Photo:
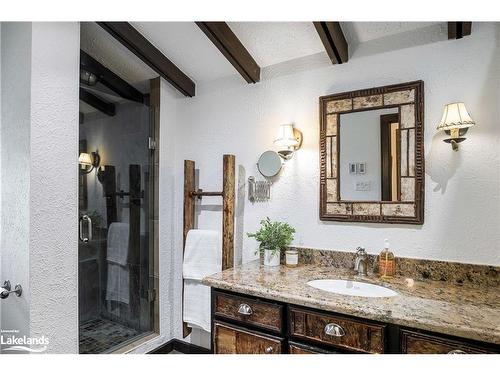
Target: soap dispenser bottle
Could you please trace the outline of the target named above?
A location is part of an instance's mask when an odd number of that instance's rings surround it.
[[[390,278],[394,277],[396,267],[394,254],[389,250],[389,244],[388,239],[384,239],[384,248],[381,252],[378,258],[379,270],[379,276],[382,278]]]

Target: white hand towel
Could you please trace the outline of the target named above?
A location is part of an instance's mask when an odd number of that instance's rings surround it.
[[[206,230],[190,230],[187,235],[184,255],[183,272],[184,279],[201,280],[206,276],[216,273],[222,270],[222,251],[220,241],[220,233],[216,231]]]
[[[126,266],[128,261],[129,245],[129,223],[114,222],[109,225],[107,240],[107,260],[120,265]]]
[[[129,304],[129,271],[128,266],[123,266],[116,264],[108,262],[108,269],[106,295],[106,300],[111,300]]]
[[[211,311],[210,300],[210,287],[201,284],[201,281],[186,279],[184,282],[184,289],[183,320],[191,326],[202,329],[208,332],[211,332],[211,324],[210,315]]]
[[[204,230],[190,230],[187,235],[184,256],[183,273],[184,279],[184,290],[183,321],[192,326],[198,327],[208,332],[211,332],[210,316],[211,312],[210,299],[210,288],[201,284],[203,277],[216,273],[222,270],[222,251],[220,243],[220,233],[216,231]]]

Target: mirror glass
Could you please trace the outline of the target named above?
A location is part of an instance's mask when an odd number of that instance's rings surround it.
[[[280,171],[282,167],[282,162],[281,158],[277,152],[271,151],[265,151],[259,158],[257,165],[260,173],[265,177],[272,177],[277,175]]]
[[[423,119],[424,115],[423,92],[423,81],[410,82],[347,92],[320,97],[320,219],[324,220],[353,222],[422,224],[424,220],[424,180]]]
[[[399,141],[399,121],[398,108],[383,108],[385,109],[369,110],[340,114],[339,121],[339,164],[340,186],[340,199],[347,201],[398,201],[399,178],[398,173],[400,164],[399,159],[400,152]]]

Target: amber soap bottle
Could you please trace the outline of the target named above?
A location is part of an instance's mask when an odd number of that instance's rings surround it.
[[[378,259],[379,269],[379,276],[382,278],[390,278],[394,277],[396,268],[395,256],[389,249],[389,243],[386,238],[384,241],[384,248],[379,255]]]

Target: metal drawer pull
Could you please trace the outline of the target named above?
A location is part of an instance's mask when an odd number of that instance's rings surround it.
[[[252,310],[250,306],[248,304],[242,303],[244,304],[240,304],[238,311],[238,313],[242,314],[243,315],[250,315],[252,314]]]
[[[270,354],[273,353],[273,348],[274,347],[270,346],[266,348],[265,351],[266,354]]]
[[[466,354],[468,353],[462,350],[456,349],[457,350],[452,350],[447,353],[448,354]]]
[[[327,335],[337,337],[341,337],[345,336],[345,332],[343,328],[339,325],[334,323],[330,323],[326,325],[324,329],[324,333]]]

